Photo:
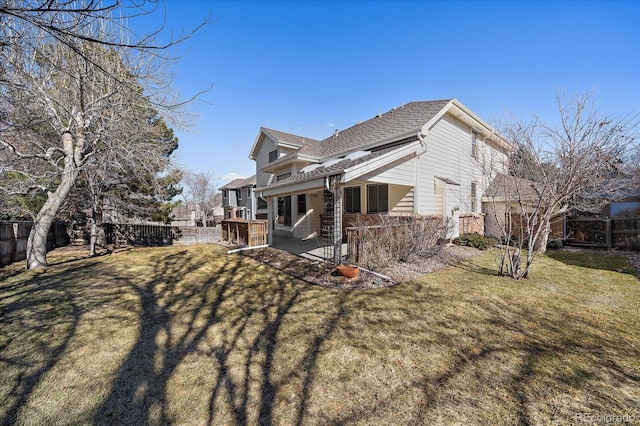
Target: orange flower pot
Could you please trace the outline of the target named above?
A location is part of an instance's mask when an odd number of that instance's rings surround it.
[[[359,267],[355,266],[347,265],[339,265],[335,268],[339,274],[344,276],[348,278],[353,278],[357,276],[359,272]]]

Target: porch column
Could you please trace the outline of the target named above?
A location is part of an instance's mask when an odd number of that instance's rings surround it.
[[[267,244],[272,247],[273,241],[273,225],[274,217],[272,197],[267,197]]]

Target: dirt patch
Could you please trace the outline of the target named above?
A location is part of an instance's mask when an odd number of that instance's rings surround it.
[[[481,251],[467,247],[450,246],[444,247],[432,256],[421,259],[419,263],[399,263],[391,264],[375,272],[361,269],[357,277],[347,278],[338,274],[333,265],[304,258],[272,247],[239,252],[243,255],[267,264],[292,276],[313,284],[329,288],[346,290],[361,289],[372,289],[388,287],[401,282],[417,278],[422,275],[438,270],[467,258],[478,255]]]

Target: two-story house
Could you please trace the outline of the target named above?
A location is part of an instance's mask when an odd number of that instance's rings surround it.
[[[254,195],[254,190],[256,183],[256,175],[246,179],[236,179],[221,187],[222,197],[222,204],[225,219],[238,218],[248,220],[256,219],[256,198]]]
[[[486,159],[503,164],[513,147],[485,122],[456,99],[433,101],[411,102],[340,131],[320,141],[267,128],[261,128],[248,156],[256,162],[256,197],[264,201],[260,213],[268,215],[270,244],[275,233],[300,238],[321,234],[328,216],[341,238],[339,229],[359,215],[435,215],[450,219],[454,226],[449,237],[456,237],[460,231],[457,226],[460,217],[482,215],[481,196],[490,183],[481,168]]]

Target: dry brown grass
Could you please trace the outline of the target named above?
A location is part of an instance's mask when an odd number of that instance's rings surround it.
[[[491,253],[429,275],[417,281],[377,290],[341,291],[309,285],[246,257],[226,254],[219,246],[205,246],[129,250],[96,258],[77,259],[77,253],[52,253],[53,264],[45,274],[19,272],[16,266],[0,270],[0,423],[6,424],[363,424],[571,424],[580,414],[640,415],[640,282],[623,258],[561,253],[539,259],[531,280],[516,282],[495,276]]]

